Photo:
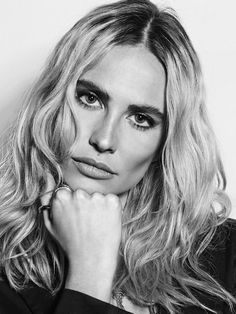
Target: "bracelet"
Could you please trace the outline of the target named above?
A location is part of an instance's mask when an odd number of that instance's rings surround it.
[[[117,306],[121,309],[125,309],[122,302],[124,295],[124,293],[120,290],[115,290],[112,294],[113,299],[116,301]]]

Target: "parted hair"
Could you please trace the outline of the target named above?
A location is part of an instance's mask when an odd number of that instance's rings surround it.
[[[64,159],[69,157],[74,143],[79,139],[79,135],[75,111],[67,98],[67,90],[70,83],[91,68],[107,53],[115,46],[128,45],[132,46],[143,45],[157,57],[165,70],[166,77],[165,100],[165,129],[161,146],[155,159],[140,182],[129,191],[123,215],[122,240],[120,247],[119,262],[112,289],[121,288],[134,303],[142,306],[153,302],[160,303],[172,314],[177,313],[181,305],[196,305],[208,309],[194,295],[194,290],[213,295],[231,304],[235,302],[235,298],[213,278],[200,267],[199,258],[211,241],[217,227],[225,221],[230,212],[230,202],[224,191],[226,183],[225,177],[214,134],[207,117],[204,86],[199,60],[190,40],[174,11],[169,8],[159,8],[148,0],[123,0],[96,8],[78,21],[63,37],[56,46],[38,79],[32,88],[24,104],[5,148],[0,167],[0,262],[1,274],[15,290],[21,290],[31,282],[54,293],[59,290],[63,279],[63,260],[57,243],[49,233],[44,224],[42,215],[38,211],[39,199],[45,188],[47,171],[52,174],[58,186],[63,180],[61,164]],[[72,133],[73,137],[67,135]]]

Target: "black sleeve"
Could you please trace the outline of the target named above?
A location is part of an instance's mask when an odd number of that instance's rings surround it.
[[[63,290],[55,297],[54,297],[45,289],[35,286],[26,289],[18,293],[8,285],[7,281],[0,281],[0,314],[131,314],[131,313],[110,304],[97,299],[83,293],[67,289]]]
[[[224,224],[218,227],[211,243],[202,256],[201,260],[201,264],[205,271],[208,273],[224,287],[227,291],[236,296],[236,220],[228,219]],[[231,314],[236,313],[236,306],[231,310],[228,305],[220,299],[211,295],[196,292],[196,296],[200,302],[213,309],[218,313],[227,314]],[[212,312],[203,310],[198,307],[192,306],[184,307],[183,314],[201,314],[212,313]]]
[[[236,290],[236,220],[228,219],[224,224],[217,229],[214,238],[206,255],[207,271],[228,291],[235,294]]]
[[[130,313],[115,306],[92,297],[81,292],[78,292],[73,290],[65,289],[61,294],[54,310],[53,314],[126,314]]]
[[[236,296],[236,220],[234,220],[230,219],[228,225],[228,239],[226,247],[226,264],[225,285],[227,290],[228,290]]]
[[[31,311],[25,303],[23,299],[14,291],[16,290],[11,289],[5,281],[1,280],[0,283],[0,313],[3,314],[29,314],[33,313]]]
[[[218,272],[220,268],[221,270],[221,278],[220,282],[225,288],[229,292],[236,297],[236,220],[230,219],[228,219],[226,226],[226,240],[225,251],[224,262],[222,263],[223,258],[219,257]],[[231,312],[226,304],[224,304],[222,311],[224,313],[236,313],[236,305],[234,305],[232,312]],[[221,258],[221,263],[220,261]]]

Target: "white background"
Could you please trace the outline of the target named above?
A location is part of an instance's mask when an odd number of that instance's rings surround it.
[[[24,0],[0,0],[0,131],[2,135],[15,116],[26,90],[36,78],[52,48],[61,37],[79,18],[92,8],[98,5],[111,2],[107,0]],[[236,32],[236,0],[221,1],[217,0],[159,0],[158,4],[171,6],[176,10],[200,57],[202,63],[207,89],[207,101],[210,118],[216,133],[228,180],[227,190],[233,203],[233,210],[231,216],[236,218],[236,164],[235,160],[236,150]]]

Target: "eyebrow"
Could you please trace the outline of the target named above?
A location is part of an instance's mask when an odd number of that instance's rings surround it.
[[[109,94],[103,89],[92,82],[93,81],[83,79],[79,79],[76,84],[76,90],[79,91],[83,92],[83,89],[88,89],[95,93],[104,103],[108,103],[111,98]],[[164,113],[161,112],[158,108],[145,104],[131,104],[128,106],[128,110],[133,113],[140,113],[140,112],[154,115],[162,119],[164,118]]]

